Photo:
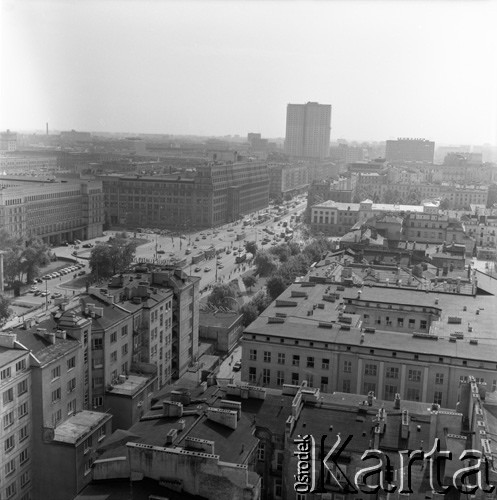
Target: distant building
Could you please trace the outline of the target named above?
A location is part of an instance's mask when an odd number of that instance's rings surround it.
[[[11,152],[16,151],[17,147],[17,133],[8,130],[0,133],[0,152]]]
[[[102,176],[105,198],[105,210],[107,221],[112,225],[124,225],[133,227],[170,227],[184,229],[191,228],[212,227],[236,220],[247,214],[266,208],[269,203],[269,180],[267,163],[255,161],[243,163],[215,163],[199,166],[194,170],[180,174],[165,176]]]
[[[331,105],[325,105],[314,102],[309,102],[305,104],[288,104],[287,109],[285,151],[289,156],[303,158],[317,158],[321,159],[329,156],[329,151],[331,124]]]
[[[93,180],[89,181],[52,182],[23,177],[18,178],[2,177],[0,181],[0,227],[5,228],[12,236],[28,238],[38,237],[51,244],[59,245],[64,241],[83,240],[101,236],[103,227],[103,199],[102,182]]]
[[[435,143],[432,141],[421,139],[400,138],[396,140],[386,140],[386,146],[385,157],[387,162],[424,162],[433,163]]]
[[[298,193],[304,192],[308,186],[308,166],[302,163],[282,164],[268,163],[269,183],[269,193],[270,197],[275,198],[281,197],[287,194],[292,196]]]
[[[364,149],[366,148],[355,146],[350,146],[346,144],[338,144],[338,146],[332,146],[330,149],[330,158],[331,160],[343,163],[350,163],[364,161],[368,151]]]

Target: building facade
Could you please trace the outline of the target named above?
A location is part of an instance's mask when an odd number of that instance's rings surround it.
[[[83,240],[101,236],[103,225],[103,198],[102,183],[98,181],[57,182],[39,181],[23,178],[4,178],[0,182],[0,226],[6,229],[12,236],[28,238],[37,237],[50,244],[59,245],[64,241]]]
[[[311,158],[317,158],[321,159],[329,156],[330,135],[331,127],[331,105],[326,105],[315,102],[309,102],[305,104],[287,104],[285,151],[290,157]]]
[[[396,140],[386,140],[386,146],[385,157],[387,161],[392,162],[424,162],[433,163],[435,144],[435,142],[423,139],[399,138]]]
[[[217,163],[199,166],[193,171],[171,176],[156,177],[126,176],[108,176],[102,177],[105,196],[105,209],[107,222],[112,225],[167,227],[187,229],[193,227],[211,227],[221,225],[267,207],[269,202],[269,181],[267,164],[263,162],[248,162],[246,163]]]
[[[292,195],[303,192],[308,188],[308,169],[307,165],[300,163],[295,164],[268,164],[269,182],[269,196],[273,198],[283,197],[287,194]]]

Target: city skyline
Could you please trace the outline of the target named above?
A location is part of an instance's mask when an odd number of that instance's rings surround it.
[[[497,71],[491,60],[495,41],[490,27],[497,11],[495,2],[426,3],[422,2],[322,2],[316,3],[294,2],[172,2],[124,2],[3,1],[2,26],[0,128],[14,130],[43,129],[47,121],[51,129],[208,136],[245,135],[251,131],[261,132],[264,137],[285,137],[285,111],[288,103],[314,101],[333,105],[332,142],[343,137],[359,141],[382,141],[399,137],[423,137],[441,144],[497,144]]]

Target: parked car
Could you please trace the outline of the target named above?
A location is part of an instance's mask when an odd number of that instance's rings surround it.
[[[85,248],[91,248],[94,246],[90,243],[85,243],[87,244],[83,244],[82,247]]]
[[[194,271],[196,272],[200,272],[201,270],[201,268],[199,267],[195,267]]]
[[[34,293],[35,296],[37,296],[41,295],[42,292],[40,290],[36,290]]]
[[[204,272],[208,272],[212,269],[209,267],[205,267],[204,270]]]
[[[163,254],[166,252],[163,250],[158,250],[157,253],[159,254]]]
[[[81,271],[76,274],[79,276],[85,275],[86,273],[86,271],[84,270]]]
[[[52,299],[54,299],[62,297],[62,293],[58,292],[54,293],[51,296]]]
[[[41,297],[45,297],[49,295],[49,292],[47,291],[45,291],[41,293]]]

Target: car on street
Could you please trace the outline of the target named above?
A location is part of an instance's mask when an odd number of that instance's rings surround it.
[[[220,263],[219,263],[217,267],[220,269],[224,268],[224,265]]]
[[[231,250],[227,249],[229,250],[226,250],[226,253],[227,255],[231,254]]]
[[[51,296],[52,299],[54,299],[62,297],[62,293],[58,292],[54,293]]]
[[[49,292],[47,291],[45,291],[41,293],[41,297],[45,297],[49,295]]]
[[[34,283],[43,283],[43,280],[40,278],[36,278],[32,281],[34,281]]]
[[[36,290],[34,293],[35,296],[37,296],[41,295],[42,292],[40,290]]]
[[[185,254],[187,255],[191,254],[191,250],[190,249],[186,249]]]
[[[201,270],[201,268],[199,267],[195,267],[194,271],[196,272],[200,272]]]
[[[205,267],[204,270],[204,272],[208,272],[212,269],[209,267]]]
[[[197,242],[201,241],[200,240],[199,237],[196,237],[195,240]]]
[[[237,371],[236,372],[241,370],[241,361],[239,360],[240,361],[236,361],[233,366],[233,371]]]
[[[87,272],[83,270],[81,271],[80,271],[76,274],[79,276],[85,275],[86,273]]]
[[[37,287],[31,287],[28,292],[31,293],[33,293],[37,291],[38,290]]]
[[[163,254],[166,252],[163,250],[158,250],[157,253],[159,254]]]

